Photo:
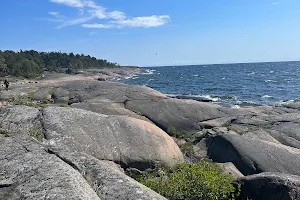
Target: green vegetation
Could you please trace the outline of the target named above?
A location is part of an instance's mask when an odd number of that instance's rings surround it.
[[[10,103],[14,105],[22,105],[32,107],[40,107],[40,105],[41,104],[30,101],[29,97],[26,95],[18,95],[14,96],[11,96],[9,100]]]
[[[175,127],[172,127],[168,128],[167,132],[170,136],[178,138],[181,134],[177,131]]]
[[[203,161],[201,161],[198,163],[190,165],[186,163],[182,163],[175,167],[170,169],[159,167],[153,172],[144,173],[133,178],[162,195],[170,200],[231,200],[236,199],[239,195],[239,188],[235,188],[232,184],[233,178],[226,174],[215,164]]]
[[[182,154],[188,157],[192,157],[194,156],[194,152],[193,147],[195,146],[191,143],[188,142],[180,146],[180,151],[181,149]]]
[[[8,129],[6,129],[0,128],[0,135],[5,135],[3,136],[10,137],[8,136],[14,132]]]
[[[38,141],[42,141],[44,138],[43,127],[42,129],[41,125],[36,125],[32,127],[31,127],[29,131],[29,135],[34,138],[38,140]]]
[[[60,107],[69,107],[69,105],[67,104],[60,104]]]
[[[33,78],[40,76],[44,70],[60,72],[73,73],[77,71],[82,69],[95,68],[110,68],[120,66],[116,63],[112,63],[102,59],[97,59],[94,57],[70,53],[69,54],[57,52],[39,52],[32,50],[28,51],[24,51],[20,50],[20,52],[8,51],[0,51],[0,76],[4,76],[8,75],[20,77]]]

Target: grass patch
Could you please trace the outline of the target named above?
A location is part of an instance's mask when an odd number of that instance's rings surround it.
[[[239,195],[240,188],[235,188],[232,184],[233,178],[230,176],[222,172],[222,170],[216,165],[210,162],[200,161],[199,163],[188,165],[190,164],[184,163],[180,164],[173,168],[169,168],[157,167],[154,172],[143,173],[143,174],[133,178],[170,200],[231,200],[236,199]]]
[[[67,104],[61,104],[58,106],[63,107],[69,107],[69,105]]]
[[[195,154],[193,149],[194,145],[191,143],[188,142],[180,146],[180,151],[181,149],[182,154],[188,157],[193,157],[194,155]]]
[[[6,137],[10,137],[8,136],[12,134],[14,132],[8,129],[6,129],[0,128],[0,135],[4,135]]]
[[[29,94],[23,96],[21,95],[11,96],[9,100],[9,102],[13,105],[23,105],[25,106],[38,108],[39,107],[45,107],[46,105],[44,103],[40,102],[34,102],[29,99],[32,97],[28,97],[31,95]]]
[[[39,141],[43,141],[44,137],[43,129],[41,125],[36,125],[32,127],[29,129],[29,135],[34,138],[38,140]]]
[[[178,138],[179,136],[180,138],[181,133],[178,132],[175,127],[172,127],[168,128],[167,132],[170,136]]]

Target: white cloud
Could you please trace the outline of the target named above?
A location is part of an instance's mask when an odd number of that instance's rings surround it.
[[[82,27],[87,28],[100,29],[104,29],[113,28],[113,26],[108,24],[82,24]]]
[[[59,14],[59,12],[50,12],[47,14],[54,16],[58,16]]]
[[[141,17],[137,17],[129,19],[124,19],[116,21],[111,22],[121,27],[145,27],[143,28],[157,27],[161,26],[169,22],[170,18],[170,17],[166,15],[160,16],[152,15],[154,16]]]
[[[271,4],[275,5],[281,3],[279,2],[274,2]]]
[[[114,12],[109,12],[108,15],[108,17],[113,19],[120,20],[126,19],[126,17],[125,13],[118,11],[112,11]]]
[[[61,4],[63,4],[67,6],[75,7],[80,8],[84,7],[84,3],[80,0],[50,0],[50,2]]]
[[[59,12],[49,12],[49,14],[57,18],[59,17],[63,22],[57,28],[62,28],[66,26],[76,25],[80,24],[84,28],[104,29],[113,28],[138,27],[148,28],[153,27],[157,27],[162,26],[166,24],[170,21],[170,17],[167,15],[163,15],[159,16],[155,15],[149,16],[143,16],[135,17],[131,18],[127,17],[125,13],[120,11],[113,11],[109,12],[106,8],[96,4],[94,0],[50,0],[50,2],[61,4],[72,7],[78,9],[78,17],[74,19],[68,19],[67,17],[59,16]],[[101,20],[97,23],[86,23],[94,19]],[[106,20],[105,22],[101,21]]]

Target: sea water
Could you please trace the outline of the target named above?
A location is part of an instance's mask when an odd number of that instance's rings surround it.
[[[169,96],[185,95],[191,97],[203,97],[208,98],[217,103],[228,104],[234,106],[261,105],[277,105],[288,102],[300,100],[300,62],[276,62],[272,63],[260,63],[228,64],[206,65],[180,66],[154,67],[145,68],[146,72],[142,74],[136,75],[131,78],[123,79],[118,81],[128,84],[137,85],[145,85],[161,92]]]

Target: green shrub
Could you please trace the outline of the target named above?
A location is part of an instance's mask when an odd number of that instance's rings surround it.
[[[34,138],[38,140],[39,141],[43,141],[44,137],[43,129],[41,125],[36,125],[32,127],[31,127],[29,131],[29,135]]]
[[[60,107],[69,107],[69,105],[67,104],[60,104]]]
[[[181,151],[184,155],[188,157],[192,157],[194,154],[193,144],[188,142],[180,146]]]
[[[190,165],[186,163],[182,163],[175,167],[170,169],[163,168],[159,168],[154,172],[146,173],[134,178],[138,181],[170,200],[231,200],[236,199],[239,195],[239,189],[235,188],[232,184],[233,178],[226,174],[217,166],[215,164],[203,161],[201,161],[198,163]]]
[[[169,129],[168,127],[167,133],[171,136],[175,137],[179,137],[180,135],[181,134],[177,131],[175,127],[170,127]]]

